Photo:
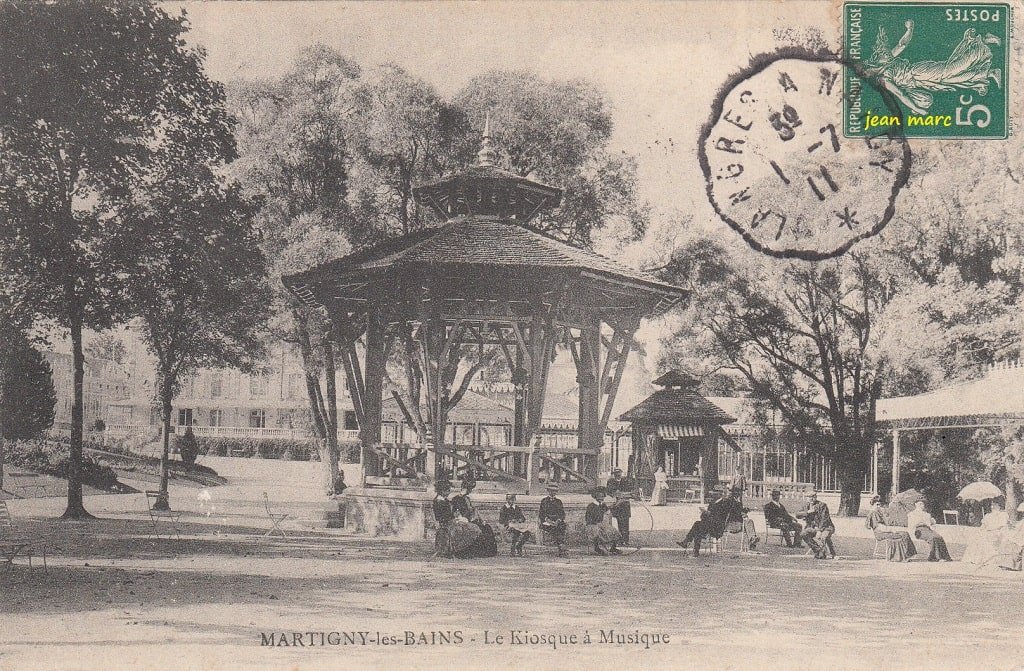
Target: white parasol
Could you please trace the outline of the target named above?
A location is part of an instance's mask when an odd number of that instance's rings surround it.
[[[1002,491],[996,486],[990,482],[986,481],[977,481],[966,486],[958,493],[958,498],[965,500],[971,500],[982,501],[996,498],[1002,496]]]

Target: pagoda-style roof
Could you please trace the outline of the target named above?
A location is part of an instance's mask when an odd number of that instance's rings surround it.
[[[663,387],[621,416],[621,420],[635,423],[655,425],[720,425],[733,423],[737,420],[703,396],[697,390],[697,380],[677,370],[673,370],[656,379],[653,383]]]
[[[539,313],[541,304],[554,308],[556,319],[568,324],[600,315],[606,320],[630,322],[638,318],[662,314],[684,296],[683,290],[591,251],[568,244],[526,225],[541,210],[558,206],[562,191],[496,167],[497,152],[491,144],[489,116],[476,165],[446,178],[414,188],[415,200],[432,208],[448,221],[441,226],[420,230],[283,278],[285,286],[308,306],[339,314],[356,315],[375,307],[396,320],[415,318],[427,300],[440,312],[465,318],[475,316],[525,318]]]
[[[283,278],[285,285],[310,307],[336,305],[340,302],[360,303],[405,294],[426,285],[433,279],[441,279],[448,298],[459,292],[461,298],[487,298],[498,289],[513,300],[527,300],[570,280],[574,281],[573,298],[595,308],[639,307],[643,316],[662,314],[683,297],[683,290],[589,250],[578,248],[515,222],[492,217],[459,216],[438,227],[420,230]],[[489,288],[477,286],[481,281],[493,285]]]

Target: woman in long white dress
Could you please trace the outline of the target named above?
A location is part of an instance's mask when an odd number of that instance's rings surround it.
[[[991,511],[982,518],[980,533],[976,540],[968,545],[962,561],[970,564],[981,565],[990,563],[1002,553],[1001,547],[1006,533],[1009,529],[1009,517],[998,502],[993,501],[991,505]]]
[[[650,501],[653,506],[663,506],[667,504],[667,474],[663,466],[659,466],[654,475],[654,485]]]

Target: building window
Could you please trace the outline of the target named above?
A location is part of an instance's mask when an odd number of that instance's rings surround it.
[[[358,430],[358,425],[355,412],[345,410],[343,416],[343,428],[346,430]]]
[[[223,393],[223,373],[220,371],[214,371],[211,376],[211,398],[220,398]]]
[[[249,422],[250,428],[260,428],[258,429],[266,428],[266,414],[264,410],[260,409],[250,411]]]
[[[261,373],[257,373],[250,376],[250,398],[261,398],[267,395],[269,387],[269,381],[267,376]]]
[[[222,426],[223,418],[223,411],[219,409],[214,409],[210,411],[210,420],[209,425],[214,427],[218,427]]]
[[[184,408],[178,410],[178,426],[191,426],[193,423],[193,416],[192,409]]]
[[[294,399],[299,398],[304,386],[303,375],[298,373],[291,373],[288,377],[287,399]]]

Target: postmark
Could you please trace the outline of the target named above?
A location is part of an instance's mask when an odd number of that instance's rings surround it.
[[[899,124],[859,138],[846,138],[843,134],[843,63],[833,56],[790,50],[756,60],[751,67],[732,78],[722,89],[699,139],[699,156],[709,199],[718,215],[756,249],[776,257],[815,260],[838,256],[858,241],[879,233],[893,216],[897,195],[908,179],[911,155]],[[902,116],[892,96],[883,91],[879,93],[888,116]]]
[[[849,137],[862,137],[899,122],[906,138],[1003,139],[1011,133],[1008,115],[1009,60],[1011,33],[1011,7],[1007,4],[896,2],[845,2],[843,9],[843,55],[849,66],[844,77],[845,97],[843,134]],[[892,94],[903,113],[902,118],[887,114],[880,90]]]

